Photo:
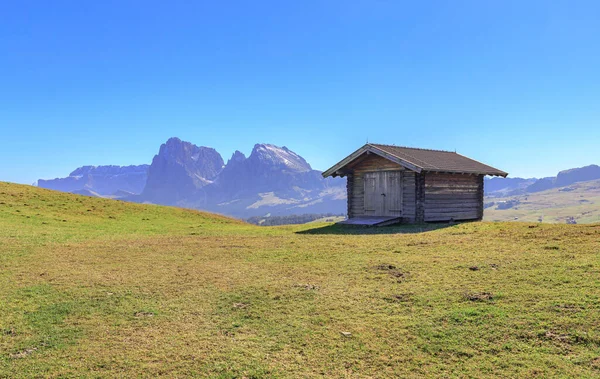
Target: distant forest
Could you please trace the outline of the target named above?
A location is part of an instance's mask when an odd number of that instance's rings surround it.
[[[246,222],[257,225],[264,226],[289,225],[287,224],[303,224],[324,218],[332,218],[336,217],[345,216],[342,214],[325,213],[327,214],[303,214],[297,215],[275,216],[263,217],[265,216],[256,216],[246,219]]]

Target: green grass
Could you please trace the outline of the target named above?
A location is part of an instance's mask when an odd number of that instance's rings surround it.
[[[182,377],[191,376],[224,378],[303,377],[389,377],[406,376],[479,377],[596,377],[600,375],[600,225],[542,225],[519,223],[480,223],[357,229],[327,224],[274,227],[258,227],[215,215],[180,209],[77,196],[0,182],[0,377]]]
[[[571,191],[566,191],[562,188],[553,189],[541,192],[504,198],[486,198],[486,202],[496,202],[517,199],[521,202],[517,207],[500,211],[494,206],[484,211],[484,221],[510,221],[516,218],[520,221],[537,222],[542,215],[544,223],[565,223],[568,217],[573,217],[579,224],[592,223],[600,223],[600,180],[591,181],[576,183],[568,187]]]

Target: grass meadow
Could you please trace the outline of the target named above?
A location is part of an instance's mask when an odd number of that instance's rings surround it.
[[[285,378],[308,377],[600,377],[600,224],[566,225],[487,222],[452,225],[404,226],[364,229],[321,223],[276,227],[258,227],[228,218],[189,210],[79,196],[0,182],[0,377],[146,377]]]

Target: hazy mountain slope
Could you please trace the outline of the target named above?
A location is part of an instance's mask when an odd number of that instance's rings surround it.
[[[600,179],[600,166],[594,165],[590,165],[584,167],[566,170],[559,172],[556,178],[555,183],[555,187],[561,187],[569,185],[574,183],[593,180]]]
[[[300,156],[287,148],[268,144],[256,144],[248,158],[238,151],[236,151],[214,183],[207,188],[207,193],[214,203],[208,208],[220,213],[246,217],[268,213],[279,214],[318,213],[343,213],[345,209],[345,180],[322,179],[320,171],[315,170]]]
[[[507,178],[485,178],[485,192],[486,196],[495,197],[500,197],[545,191],[549,189],[563,187],[574,183],[593,180],[600,179],[600,167],[596,165],[591,165],[583,167],[566,170],[560,172],[554,177],[547,177],[539,179]]]
[[[504,196],[508,194],[520,191],[524,191],[528,186],[534,183],[538,179],[532,178],[526,179],[522,178],[518,178],[486,177],[484,185],[485,196]]]
[[[322,179],[320,171],[313,170],[306,160],[286,147],[280,147],[270,144],[256,144],[248,157],[236,150],[225,166],[220,155],[213,148],[200,147],[176,138],[171,138],[161,146],[150,167],[146,187],[141,195],[128,198],[133,201],[172,205],[200,209],[243,218],[270,213],[275,214],[322,213],[345,213],[345,179]]]
[[[149,165],[138,165],[136,166],[85,166],[78,168],[72,172],[65,178],[59,178],[48,180],[41,179],[36,183],[39,187],[67,192],[82,191],[87,190],[103,196],[110,196],[119,191],[126,191],[130,193],[137,194],[141,193],[146,183]]]
[[[490,221],[508,221],[516,218],[520,221],[536,222],[543,216],[543,222],[558,223],[564,223],[572,216],[577,223],[585,223],[600,222],[600,180],[577,182],[565,187],[555,188],[539,192],[501,198],[486,198],[486,203],[494,202],[493,206],[486,208],[484,212],[484,219]],[[504,202],[509,202],[509,209],[497,209]]]
[[[220,154],[213,148],[197,146],[177,138],[171,138],[161,146],[151,165],[121,167],[117,166],[84,166],[74,171],[66,178],[50,180],[38,180],[41,187],[93,196],[118,197],[126,200],[194,208],[244,218],[269,214],[280,215],[315,213],[331,213],[338,214],[346,212],[346,179],[322,179],[320,171],[314,170],[304,158],[288,148],[269,144],[256,144],[248,157],[239,151],[235,152],[225,165]],[[503,198],[539,192],[558,187],[600,178],[600,166],[591,165],[585,167],[562,171],[555,177],[536,179],[508,178],[485,178],[485,193],[488,198]]]
[[[534,193],[548,190],[556,187],[555,183],[556,179],[555,177],[549,177],[547,178],[543,178],[539,179],[532,184],[526,187],[524,192],[529,193]]]
[[[50,181],[39,180],[41,187],[94,196],[112,196],[131,201],[181,206],[211,211],[243,218],[270,213],[280,215],[306,213],[344,213],[346,208],[345,201],[345,179],[322,179],[320,171],[314,170],[304,158],[286,147],[280,147],[270,144],[256,144],[248,157],[237,150],[225,166],[222,156],[213,148],[200,146],[175,138],[171,138],[162,145],[150,165],[121,168],[116,166],[83,167],[74,171],[69,177]],[[132,179],[134,168],[138,169],[135,185],[126,181]]]

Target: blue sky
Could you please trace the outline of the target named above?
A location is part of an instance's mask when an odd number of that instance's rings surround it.
[[[217,149],[227,159],[237,149],[248,154],[257,141],[284,145],[304,156],[317,170],[328,167],[367,141],[454,150],[507,171],[513,176],[548,176],[560,170],[600,162],[600,3],[596,1],[468,1],[403,2],[389,0],[257,1],[145,1],[20,1],[0,3],[0,138],[0,180],[25,183],[61,176],[82,165],[149,163],[163,141],[172,136]]]

